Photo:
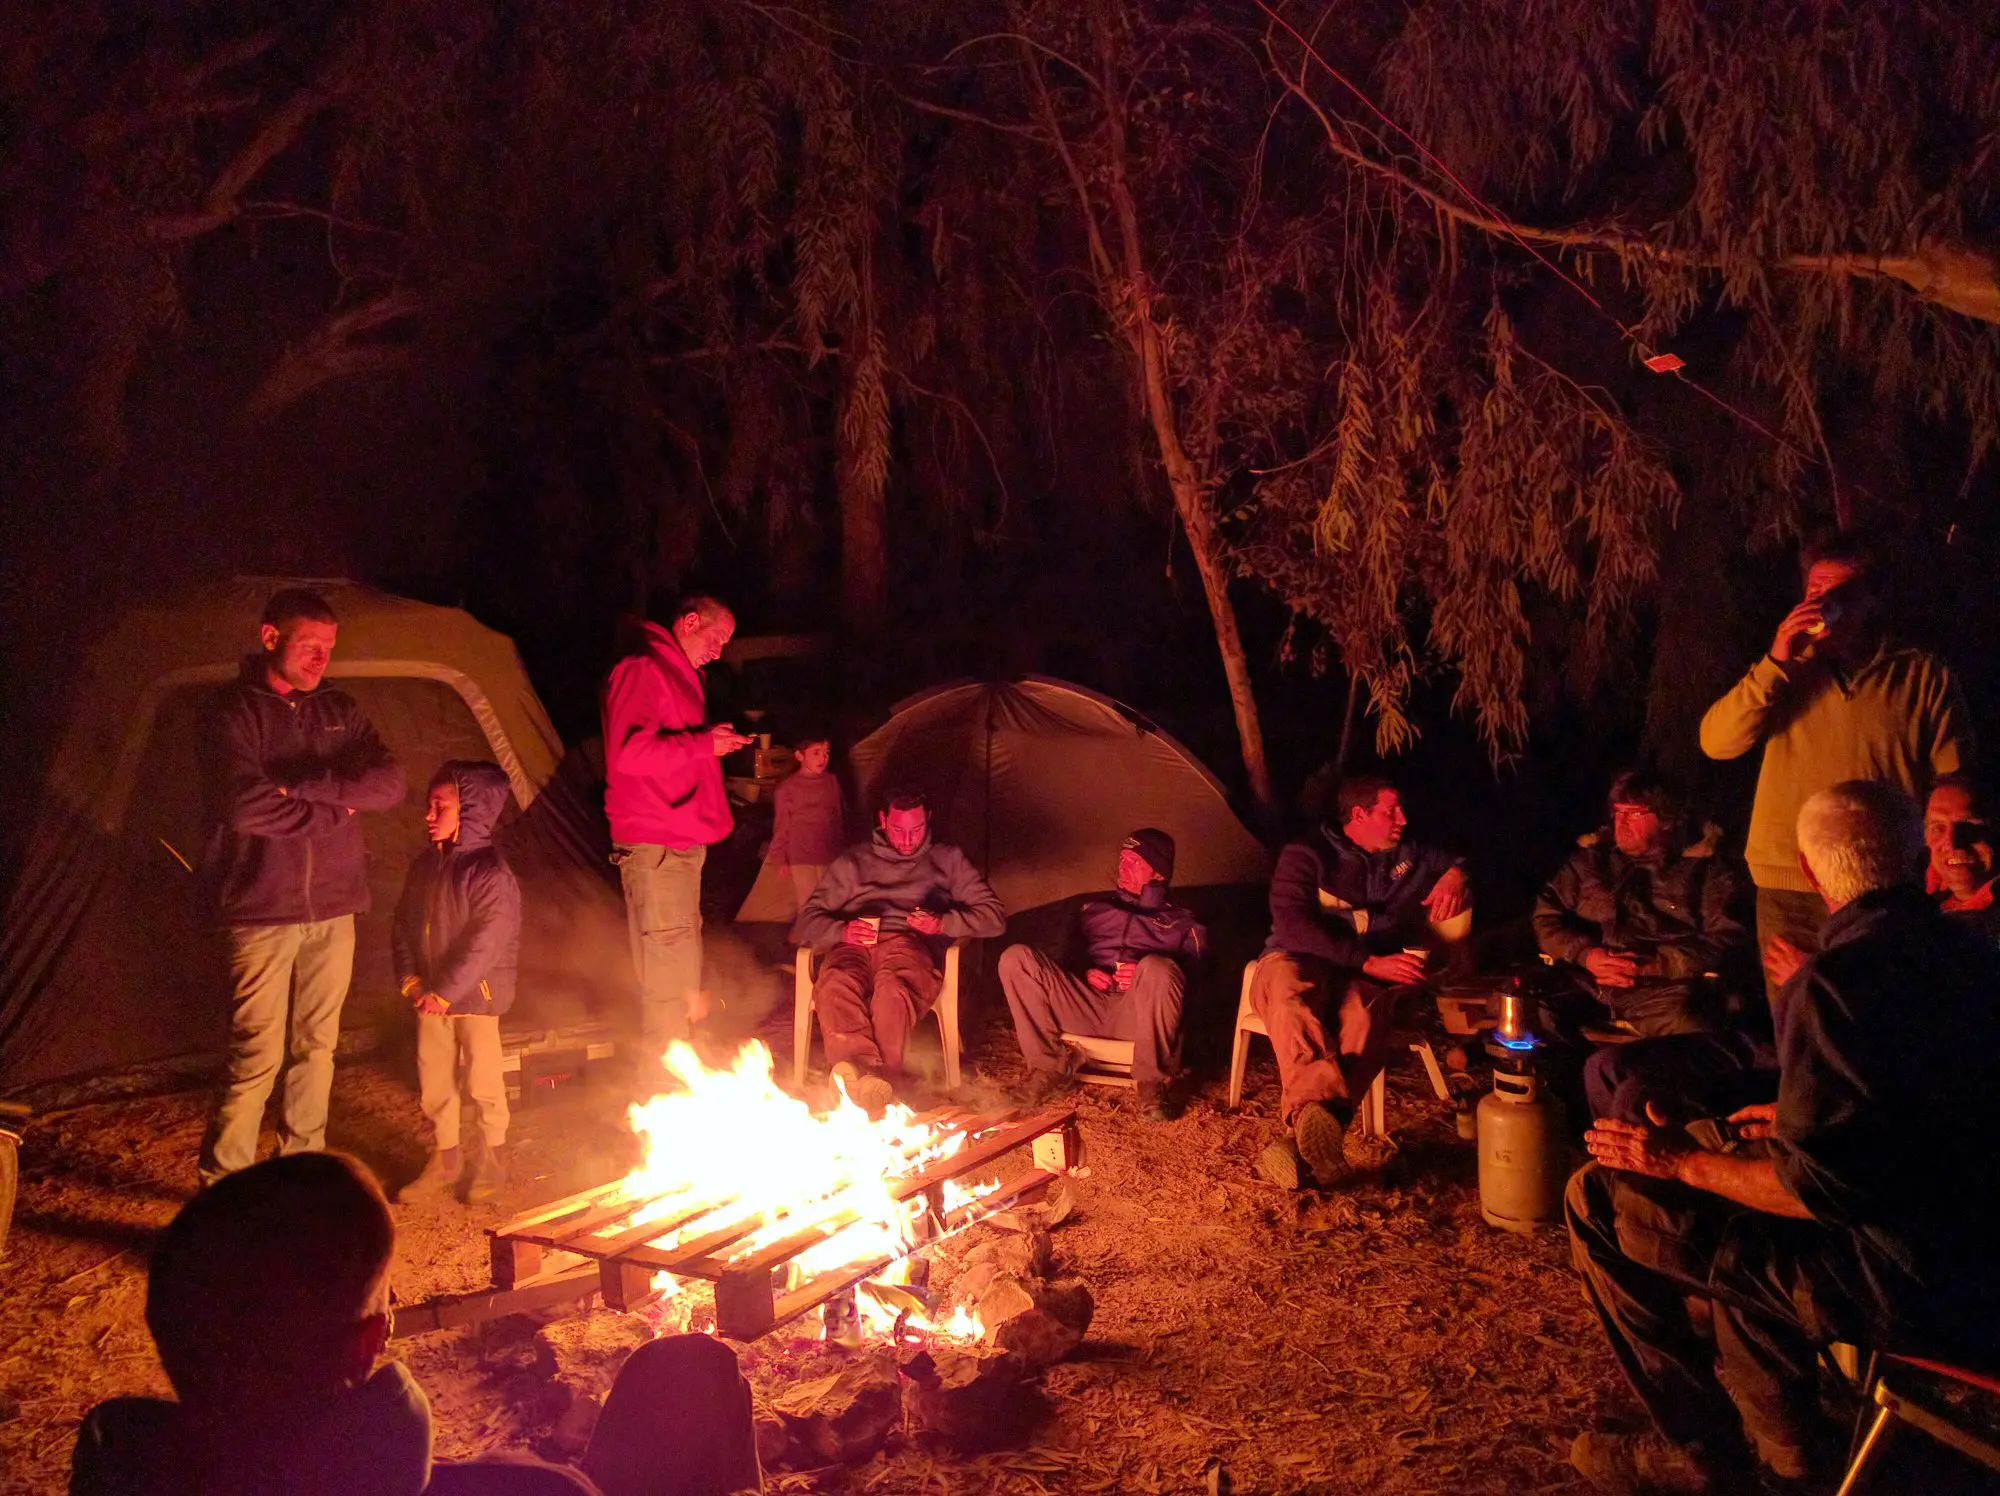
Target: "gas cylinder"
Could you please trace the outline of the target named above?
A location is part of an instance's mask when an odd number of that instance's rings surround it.
[[[1566,1150],[1563,1107],[1558,1099],[1546,1093],[1530,1066],[1495,1068],[1493,1089],[1477,1106],[1478,1180],[1482,1216],[1489,1225],[1524,1234],[1559,1220],[1565,1181]]]

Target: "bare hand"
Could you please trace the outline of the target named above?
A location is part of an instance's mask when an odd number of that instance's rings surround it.
[[[1660,1179],[1678,1179],[1682,1161],[1693,1151],[1691,1142],[1684,1135],[1664,1128],[1605,1118],[1595,1122],[1585,1135],[1585,1143],[1595,1160],[1606,1167]],[[1655,1115],[1649,1105],[1649,1115]]]
[[[1394,986],[1414,985],[1423,981],[1425,976],[1425,963],[1423,957],[1403,952],[1373,956],[1364,962],[1362,969],[1367,976]]]
[[[711,728],[711,734],[715,755],[721,757],[737,751],[752,744],[755,739],[735,731],[732,724],[722,723]]]
[[[1762,958],[1763,969],[1774,987],[1783,987],[1807,961],[1807,955],[1798,946],[1780,937],[1773,937],[1766,945]]]
[[[1796,658],[1804,646],[1825,633],[1827,625],[1819,601],[1806,601],[1795,606],[1779,625],[1770,650],[1771,658],[1780,663],[1787,663]]]
[[[1736,1126],[1740,1139],[1751,1141],[1768,1138],[1774,1135],[1777,1106],[1775,1102],[1748,1105],[1731,1114],[1727,1120]]]
[[[1612,952],[1600,947],[1593,947],[1584,953],[1582,962],[1600,987],[1627,988],[1633,986],[1639,963],[1631,956]]]
[[[868,947],[877,943],[879,933],[876,926],[864,920],[856,919],[848,922],[843,932],[843,942],[848,945]]]
[[[1085,972],[1086,983],[1098,992],[1108,993],[1113,989],[1113,976],[1111,972],[1100,969],[1091,969]]]
[[[1468,882],[1463,869],[1453,868],[1445,872],[1421,902],[1434,922],[1442,922],[1455,917],[1466,909]]]
[[[1129,990],[1136,978],[1137,962],[1127,961],[1117,963],[1112,970],[1112,986],[1115,991],[1124,992]]]
[[[415,999],[416,1012],[433,1016],[449,1016],[449,1006],[440,995],[430,992],[423,992]]]
[[[920,907],[910,910],[905,917],[906,927],[923,935],[935,935],[941,933],[942,926],[940,916]]]

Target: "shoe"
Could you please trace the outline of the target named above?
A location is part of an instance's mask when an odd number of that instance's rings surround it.
[[[1271,1142],[1259,1155],[1255,1167],[1259,1176],[1285,1190],[1296,1192],[1310,1184],[1311,1177],[1291,1137],[1285,1136]]]
[[[1167,1086],[1162,1082],[1140,1082],[1137,1088],[1137,1101],[1141,1120],[1151,1123],[1163,1123],[1172,1120]]]
[[[1704,1496],[1724,1489],[1709,1464],[1698,1452],[1671,1442],[1655,1431],[1630,1434],[1582,1433],[1573,1441],[1570,1464],[1597,1489],[1619,1496]]]
[[[1030,1107],[1042,1107],[1075,1093],[1081,1087],[1073,1072],[1066,1068],[1058,1071],[1034,1071],[1022,1091],[1023,1103]]]
[[[472,1157],[465,1197],[468,1203],[485,1203],[495,1198],[507,1182],[507,1169],[498,1150],[483,1144]]]
[[[397,1197],[399,1202],[434,1201],[446,1198],[459,1180],[461,1169],[461,1153],[458,1147],[442,1150],[434,1150],[420,1174],[401,1189]]]
[[[893,1086],[882,1074],[849,1061],[842,1061],[832,1067],[831,1076],[850,1101],[874,1118],[879,1118],[896,1097]]]
[[[1351,1171],[1343,1146],[1344,1129],[1340,1121],[1324,1104],[1313,1102],[1303,1106],[1294,1122],[1292,1131],[1298,1152],[1319,1188],[1330,1188],[1342,1182]]]

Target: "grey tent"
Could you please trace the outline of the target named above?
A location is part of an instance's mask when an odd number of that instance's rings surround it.
[[[227,983],[194,871],[202,855],[201,717],[211,696],[241,668],[265,601],[287,579],[242,579],[123,617],[89,652],[79,672],[74,711],[48,769],[38,821],[0,929],[0,1088],[219,1048],[225,1029]],[[561,743],[509,640],[456,609],[435,607],[346,582],[314,582],[342,620],[330,680],[358,699],[408,773],[410,790],[398,811],[366,818],[373,909],[361,921],[347,1023],[363,1025],[401,1014],[389,970],[387,926],[407,863],[424,846],[423,789],[438,764],[449,758],[489,758],[506,769],[517,802],[506,833],[517,868],[561,892],[529,903],[542,914],[541,982],[525,975],[538,956],[525,950],[523,991],[573,999],[604,966],[599,949],[623,960],[623,920],[603,882],[601,807],[592,802],[588,765],[567,771]]]
[[[891,786],[922,787],[931,799],[938,837],[964,847],[1014,915],[1107,887],[1112,880],[1118,841],[1137,826],[1157,826],[1177,840],[1176,887],[1184,890],[1264,884],[1270,871],[1266,851],[1231,809],[1221,783],[1185,747],[1137,712],[1087,688],[1039,676],[1007,682],[946,685],[901,701],[883,726],[856,745],[849,756],[859,805],[870,810]],[[786,921],[792,916],[791,890],[766,866],[737,915],[745,921]]]

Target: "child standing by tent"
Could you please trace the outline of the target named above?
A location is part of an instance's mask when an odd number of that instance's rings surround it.
[[[426,819],[432,850],[413,862],[397,910],[392,936],[400,988],[417,1009],[420,1105],[434,1128],[434,1151],[422,1174],[403,1192],[403,1199],[442,1196],[456,1184],[461,1173],[459,1065],[463,1061],[466,1088],[480,1111],[480,1137],[472,1155],[466,1199],[490,1200],[505,1180],[499,1154],[510,1122],[503,1078],[499,1020],[514,998],[521,920],[519,884],[491,836],[510,789],[505,773],[494,763],[454,761],[443,764],[429,786]]]
[[[777,784],[773,797],[774,827],[767,862],[787,872],[795,895],[794,912],[802,909],[831,862],[846,848],[844,798],[838,778],[829,771],[831,748],[829,737],[809,734],[797,743],[800,771]]]

